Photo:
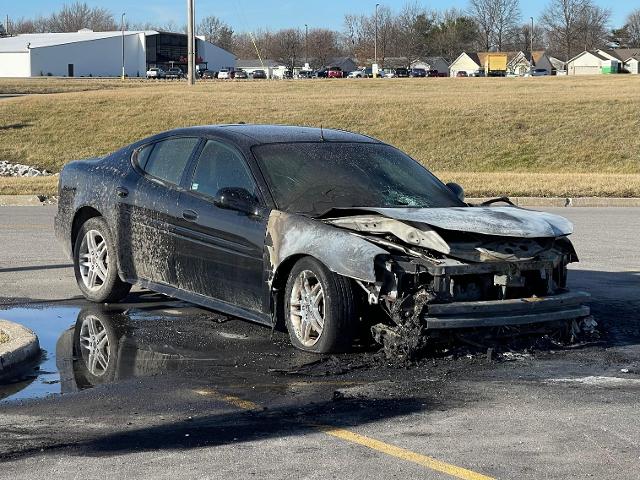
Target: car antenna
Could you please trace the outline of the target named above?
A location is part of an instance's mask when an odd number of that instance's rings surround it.
[[[320,128],[321,139],[324,143],[325,140],[323,132],[323,127],[321,123]]]

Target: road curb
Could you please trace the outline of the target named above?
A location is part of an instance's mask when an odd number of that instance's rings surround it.
[[[7,342],[0,344],[0,381],[9,380],[20,374],[23,367],[35,358],[40,352],[40,348],[38,339],[34,332],[23,326],[15,323],[0,319],[0,329],[10,337]]]
[[[43,204],[43,198],[37,195],[0,195],[0,206],[39,206]]]
[[[627,198],[621,197],[509,197],[512,202],[518,206],[527,207],[640,207],[640,198],[636,197]],[[490,199],[491,197],[485,197],[481,198],[467,198],[466,202],[477,204]],[[500,205],[499,203],[494,205]]]

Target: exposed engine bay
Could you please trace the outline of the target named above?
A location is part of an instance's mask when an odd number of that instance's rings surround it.
[[[525,324],[582,318],[589,316],[589,308],[581,304],[590,297],[582,292],[572,293],[567,290],[567,264],[578,261],[575,251],[567,237],[572,231],[572,225],[561,217],[510,207],[499,208],[427,209],[373,209],[322,219],[326,223],[347,231],[388,251],[389,255],[376,257],[376,283],[356,281],[366,293],[369,305],[379,305],[389,320],[373,325],[372,331],[376,340],[388,348],[409,356],[427,341],[428,331]]]

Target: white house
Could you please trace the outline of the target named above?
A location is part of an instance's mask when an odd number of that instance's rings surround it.
[[[154,31],[128,31],[94,32],[86,29],[77,32],[29,34],[0,38],[0,77],[75,76],[120,76],[122,71],[123,45],[125,73],[131,77],[144,76],[149,66],[177,66],[186,70],[187,60],[187,35]],[[236,59],[233,54],[198,37],[196,41],[196,55],[200,64],[212,70],[235,66]]]
[[[515,54],[507,64],[508,71],[517,75],[523,76],[533,69],[545,69],[550,76],[554,69],[553,65],[545,51],[533,51],[533,64],[531,61],[531,53],[527,52],[527,53],[520,51]]]
[[[427,70],[437,70],[439,74],[442,73],[449,75],[449,63],[442,57],[426,57],[426,58],[418,60],[411,62],[410,66],[413,70],[415,68]]]
[[[602,54],[598,51],[584,51],[571,59],[566,64],[567,75],[590,75],[608,73],[618,73],[621,68],[622,62],[612,56]]]
[[[620,62],[621,67],[629,73],[634,74],[640,74],[640,48],[630,49],[626,49],[618,48],[620,49],[603,50],[601,49],[596,52],[610,60],[615,60]]]
[[[449,65],[450,77],[456,77],[459,72],[465,72],[469,75],[477,75],[484,70],[483,64],[480,59],[477,53],[468,53],[464,52]]]
[[[261,60],[257,59],[238,59],[236,63],[236,68],[241,69],[251,75],[257,70],[263,70],[269,79],[274,78],[274,71],[279,70],[284,66],[272,60],[265,59]]]

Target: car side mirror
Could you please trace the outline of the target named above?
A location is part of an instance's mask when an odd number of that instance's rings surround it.
[[[214,200],[215,205],[220,208],[238,211],[251,215],[258,215],[259,203],[255,196],[245,189],[240,187],[225,187],[218,191]]]
[[[465,200],[465,193],[463,187],[456,183],[452,182],[446,184],[446,185],[456,196],[460,201],[464,202]]]

